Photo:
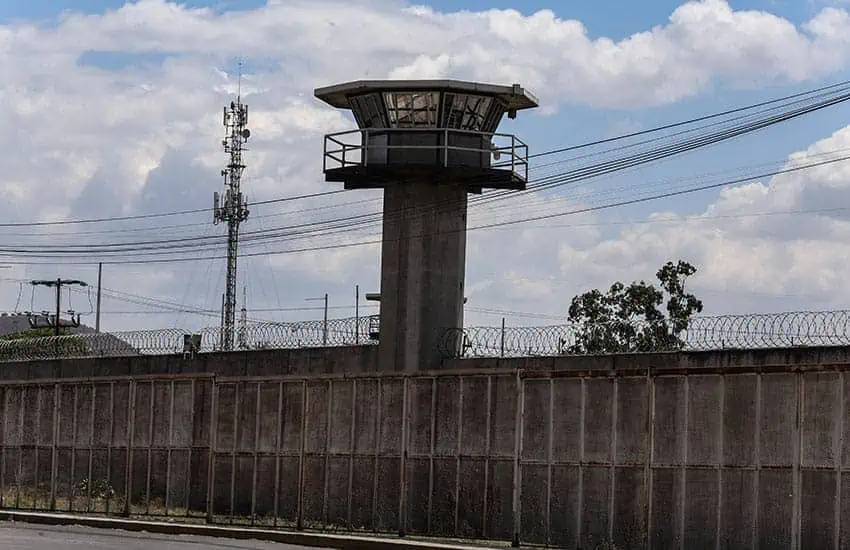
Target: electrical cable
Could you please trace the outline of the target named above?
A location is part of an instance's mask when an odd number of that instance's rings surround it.
[[[720,112],[693,118],[640,131],[604,139],[551,150],[528,156],[529,159],[591,147],[671,129],[750,110],[769,105],[773,105],[790,100],[813,95],[830,90],[850,87],[850,79],[830,85],[745,106]],[[113,221],[123,221],[164,217],[197,213],[212,212],[212,208],[186,210],[125,216],[55,221],[49,222],[22,222],[0,223],[0,227],[23,227],[97,223]],[[334,190],[297,196],[277,198],[258,202],[254,206],[292,201],[338,194],[345,190]],[[838,101],[846,101],[846,97]]]
[[[691,188],[677,191],[671,191],[634,199],[630,199],[596,206],[592,206],[568,211],[498,222],[476,226],[465,229],[445,231],[444,233],[450,233],[460,231],[470,231],[511,225],[608,209],[641,203],[713,189],[731,185],[735,185],[778,175],[791,173],[845,161],[850,160],[850,155],[810,164],[806,164],[721,182]],[[399,238],[367,241],[275,251],[268,253],[246,253],[245,256],[269,255],[278,255],[325,250],[349,248],[355,246],[376,245],[386,241],[400,240]],[[192,261],[219,260],[220,256],[205,257],[200,255],[193,257],[167,258],[158,258],[139,260],[120,260],[108,262],[104,262],[118,265],[127,264],[152,263],[166,263]],[[16,265],[34,265],[34,262],[9,261],[4,263]],[[89,262],[63,262],[69,265],[86,264]],[[421,235],[415,235],[407,238],[414,238]]]

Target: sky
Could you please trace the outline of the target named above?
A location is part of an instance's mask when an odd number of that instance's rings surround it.
[[[841,82],[850,76],[850,6],[840,1],[578,1],[440,0],[427,4],[390,0],[244,0],[201,2],[91,0],[0,2],[0,143],[5,151],[0,195],[0,312],[41,311],[55,307],[50,290],[26,284],[33,279],[77,278],[97,286],[97,262],[104,262],[102,326],[114,331],[170,327],[191,330],[218,324],[224,281],[224,226],[212,224],[210,209],[227,157],[221,148],[221,110],[236,94],[240,61],[242,98],[249,107],[250,139],[243,185],[251,213],[242,231],[290,231],[284,238],[243,240],[239,268],[240,307],[244,287],[249,319],[278,321],[322,318],[321,299],[327,292],[331,317],[353,317],[356,286],[362,294],[379,291],[380,250],[375,244],[327,248],[375,239],[377,225],[335,234],[292,235],[292,226],[381,211],[380,191],[357,191],[302,198],[340,188],[323,180],[323,135],[357,127],[350,115],[314,99],[314,88],[356,79],[455,78],[502,84],[520,83],[541,99],[539,108],[502,122],[499,131],[518,135],[535,155],[740,107]],[[850,163],[840,162],[730,185],[723,182],[840,156],[850,145],[849,105],[841,104],[694,152],[573,184],[470,208],[469,226],[547,216],[543,219],[468,232],[465,325],[555,324],[564,320],[572,297],[591,288],[606,288],[614,281],[652,280],[665,261],[687,260],[699,269],[687,287],[705,302],[705,315],[850,308],[850,287],[843,282],[848,260]],[[531,181],[619,154],[599,148],[541,155],[531,161]],[[62,308],[83,313],[83,322],[94,325],[94,294],[76,289],[62,296]],[[610,204],[715,183],[712,189],[616,207]],[[110,244],[145,243],[146,255],[108,252]],[[135,219],[79,223],[59,222],[152,215]],[[184,246],[179,255],[156,248],[177,243]],[[374,304],[361,302],[361,312],[374,314]]]

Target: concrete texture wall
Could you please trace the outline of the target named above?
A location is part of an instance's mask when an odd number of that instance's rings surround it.
[[[478,362],[475,367],[418,374],[384,373],[221,377],[203,373],[71,380],[0,381],[0,494],[3,506],[162,514],[197,515],[212,520],[320,528],[336,527],[420,534],[498,539],[585,549],[610,539],[620,548],[832,548],[850,544],[850,349],[825,349],[597,358],[519,360],[521,368],[504,369]],[[103,486],[105,479],[116,493],[109,499],[87,498]]]
[[[324,374],[339,373],[365,373],[377,371],[378,350],[376,345],[353,346],[204,353],[191,358],[185,358],[181,355],[144,355],[136,356],[26,361],[20,362],[0,362],[0,380],[66,379],[111,376],[140,376],[185,373],[206,373],[224,376],[256,376]]]
[[[381,259],[380,370],[410,372],[422,369],[422,365],[438,365],[441,357],[440,343],[444,330],[463,326],[463,309],[465,273],[467,190],[464,186],[432,181],[402,181],[386,187],[384,191],[384,215]]]

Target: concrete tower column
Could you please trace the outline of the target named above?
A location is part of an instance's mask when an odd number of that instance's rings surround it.
[[[446,330],[462,328],[465,272],[467,190],[460,186],[440,186],[426,181],[412,181],[386,187],[384,194],[384,217],[381,265],[380,348],[380,370],[413,371],[438,365],[445,346],[441,341]]]

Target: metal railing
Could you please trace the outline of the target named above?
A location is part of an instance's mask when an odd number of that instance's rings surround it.
[[[509,170],[526,182],[528,178],[528,146],[513,134],[492,133],[444,128],[400,128],[378,129],[373,128],[352,130],[328,134],[324,137],[323,171],[345,168],[369,166],[369,157],[379,152],[400,151],[441,151],[440,159],[444,167],[465,165],[453,163],[450,159],[450,152],[463,152],[481,155],[491,155],[499,163],[485,167]],[[439,136],[440,143],[423,145],[405,144],[370,144],[370,137],[388,135],[393,133],[406,134],[419,133]],[[473,147],[451,144],[454,137],[478,137],[484,146]],[[388,163],[381,163],[382,167]]]
[[[850,310],[834,311],[708,316],[693,318],[687,330],[673,336],[665,324],[638,322],[586,326],[570,324],[539,326],[470,327],[446,330],[439,344],[441,354],[446,358],[546,356],[613,353],[708,350],[850,345]],[[221,327],[212,327],[196,331],[175,328],[127,332],[74,334],[65,336],[0,340],[0,362],[63,358],[106,357],[185,353],[184,335],[195,334],[200,335],[200,345],[193,353],[220,352]],[[252,323],[239,328],[235,351],[369,345],[376,345],[379,328],[377,315],[359,317],[284,323]]]

